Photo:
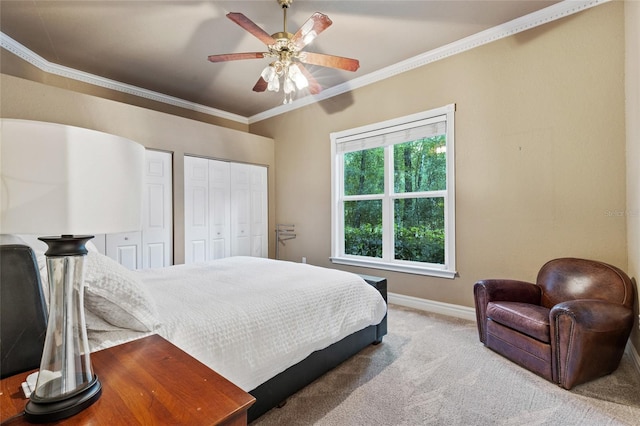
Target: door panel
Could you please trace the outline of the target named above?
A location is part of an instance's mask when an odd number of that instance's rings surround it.
[[[166,266],[165,263],[165,254],[167,250],[164,243],[148,243],[145,248],[146,257],[143,260],[143,264],[144,268],[158,268]]]
[[[146,227],[152,230],[164,228],[165,219],[164,221],[164,212],[162,207],[165,201],[164,196],[163,185],[151,183],[147,185],[147,203],[150,208],[145,209],[146,217]]]
[[[227,242],[223,239],[216,239],[212,240],[212,259],[220,259],[229,256],[226,256],[226,246],[225,242]]]
[[[189,262],[184,262],[187,263],[204,262],[206,259],[206,254],[207,240],[190,240],[190,252],[191,256]]]
[[[185,225],[185,264],[196,262],[208,260],[209,218],[209,171],[208,160],[200,158],[185,156],[184,158],[185,172],[185,197],[184,201]]]
[[[106,254],[113,259],[127,268],[133,270],[142,268],[142,256],[141,252],[142,238],[141,231],[134,231],[136,232],[131,232],[106,235]]]
[[[209,183],[211,221],[211,225],[209,237],[211,242],[212,247],[209,259],[217,259],[227,257],[231,255],[230,195],[230,162],[211,160],[209,162],[209,172],[210,176]]]
[[[251,173],[251,228],[252,244],[251,251],[253,256],[268,257],[268,211],[267,207],[268,201],[267,186],[267,167],[252,166]]]
[[[231,163],[231,233],[232,237],[231,244],[231,252],[233,256],[251,256],[251,242],[250,238],[251,234],[250,230],[251,224],[250,219],[251,215],[250,182],[250,166],[245,164],[241,164]]]
[[[192,201],[191,226],[198,227],[206,227],[208,223],[208,192],[206,188],[202,187],[193,187],[191,195]]]

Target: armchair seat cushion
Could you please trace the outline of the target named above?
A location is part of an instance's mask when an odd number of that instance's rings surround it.
[[[515,330],[530,337],[545,343],[550,343],[550,329],[549,316],[550,310],[542,306],[518,302],[510,302],[498,301],[496,302],[489,302],[487,306],[487,318],[502,325]]]

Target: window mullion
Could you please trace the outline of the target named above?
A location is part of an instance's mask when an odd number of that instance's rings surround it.
[[[383,259],[390,262],[394,257],[394,225],[393,200],[392,195],[394,191],[394,183],[393,146],[391,145],[384,148],[384,156],[385,182],[384,188],[383,211]]]
[[[446,198],[447,194],[447,191],[428,191],[424,192],[412,192],[398,193],[392,194],[392,198],[396,199],[409,198],[437,198],[442,197]]]
[[[334,213],[336,216],[334,220],[337,224],[337,230],[334,230],[334,238],[336,238],[337,247],[334,249],[344,257],[345,251],[345,241],[344,237],[345,233],[345,222],[344,215],[345,209],[344,202],[345,204],[344,177],[344,154],[340,154],[333,157],[337,160],[336,175],[337,173],[336,182],[336,187],[332,189],[338,194],[338,200],[335,207],[338,211]]]

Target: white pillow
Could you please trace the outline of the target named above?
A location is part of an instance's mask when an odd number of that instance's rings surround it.
[[[135,273],[109,258],[99,253],[94,244],[90,240],[86,245],[88,252],[85,262],[85,291],[84,298],[86,326],[88,330],[104,331],[112,329],[107,325],[139,331],[154,331],[159,324],[156,306],[154,301]],[[31,247],[36,257],[41,278],[41,283],[47,307],[49,306],[49,289],[46,259],[44,252],[48,247],[45,243],[30,235],[12,235],[6,234],[0,236],[0,244],[23,244]]]
[[[154,331],[159,324],[157,310],[155,302],[136,274],[110,258],[99,253],[90,251],[85,260],[85,289],[84,300],[85,310],[112,325],[138,331]],[[87,315],[87,329],[92,325],[91,315]],[[95,327],[99,330],[103,327]]]
[[[100,317],[92,313],[92,311],[85,309],[85,319],[86,327],[88,332],[94,331],[95,332],[115,331],[124,330],[120,327],[117,327],[107,322]]]

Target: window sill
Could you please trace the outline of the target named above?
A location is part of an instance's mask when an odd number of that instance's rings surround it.
[[[408,264],[393,263],[380,261],[373,261],[365,259],[346,257],[330,257],[331,263],[346,265],[364,267],[375,269],[388,270],[398,272],[422,275],[431,276],[442,278],[453,279],[456,277],[457,273],[458,272],[444,269],[432,268]]]

